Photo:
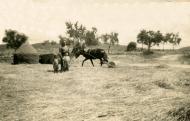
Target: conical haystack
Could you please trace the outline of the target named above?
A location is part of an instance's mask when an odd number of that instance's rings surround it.
[[[14,54],[13,58],[14,60],[13,59],[14,64],[19,64],[23,63],[34,64],[39,63],[39,54],[38,54],[36,49],[31,45],[30,45],[28,41],[27,41],[21,45],[16,51]]]

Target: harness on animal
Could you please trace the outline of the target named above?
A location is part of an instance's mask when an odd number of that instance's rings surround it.
[[[88,55],[89,55],[94,58],[96,59],[98,57],[96,57],[91,54],[90,53],[91,49],[90,49],[87,51]],[[105,55],[105,51],[101,50],[101,53],[102,51]],[[96,52],[98,50],[95,50],[95,54]]]
[[[90,48],[87,52],[87,54],[96,59],[98,57],[96,57],[91,54],[90,53],[91,49]],[[95,49],[95,51],[96,51],[96,50]]]

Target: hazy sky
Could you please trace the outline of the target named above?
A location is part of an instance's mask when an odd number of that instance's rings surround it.
[[[30,43],[40,42],[48,39],[52,40],[58,40],[58,35],[62,35],[66,36],[65,23],[67,21],[76,22],[74,21],[79,21],[79,23],[84,24],[89,29],[94,26],[98,28],[98,34],[114,32],[118,32],[120,41],[121,44],[125,44],[131,41],[136,41],[136,37],[138,32],[142,29],[159,30],[164,33],[167,32],[179,32],[183,40],[180,46],[190,46],[190,0],[0,0],[0,40],[4,35],[4,29],[14,29],[19,31],[28,35],[30,39]]]

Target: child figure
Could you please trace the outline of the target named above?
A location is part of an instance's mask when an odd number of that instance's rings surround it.
[[[70,57],[68,51],[66,54],[65,52],[64,60],[66,60],[69,65],[70,63]]]
[[[59,60],[57,55],[54,56],[53,65],[54,73],[58,73],[59,69]]]

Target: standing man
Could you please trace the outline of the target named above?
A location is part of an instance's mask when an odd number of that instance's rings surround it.
[[[68,71],[69,70],[68,63],[67,59],[64,58],[69,55],[69,49],[65,42],[66,41],[60,41],[59,53],[61,60],[61,71]]]

